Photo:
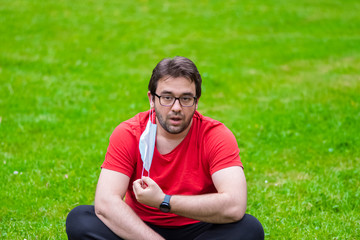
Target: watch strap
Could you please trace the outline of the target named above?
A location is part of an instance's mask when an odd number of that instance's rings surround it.
[[[167,195],[167,193],[164,198],[164,202],[169,203],[170,201],[171,195]]]

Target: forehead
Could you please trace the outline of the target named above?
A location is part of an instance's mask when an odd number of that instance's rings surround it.
[[[158,94],[165,93],[170,93],[174,95],[191,94],[195,96],[196,94],[196,90],[195,83],[192,81],[186,78],[182,77],[175,78],[171,77],[166,77],[164,78],[159,80],[158,83],[156,92],[160,93]]]

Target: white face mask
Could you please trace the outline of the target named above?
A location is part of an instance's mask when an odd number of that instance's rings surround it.
[[[153,123],[152,123],[151,119],[153,111],[151,110],[150,109],[149,116],[149,120],[148,120],[146,128],[142,134],[140,138],[139,144],[139,148],[141,156],[141,158],[143,162],[143,167],[142,174],[142,176],[144,172],[144,168],[148,173],[148,176],[150,176],[149,172],[152,162],[153,155],[155,146],[157,125]]]

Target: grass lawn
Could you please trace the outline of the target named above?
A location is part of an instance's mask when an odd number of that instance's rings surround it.
[[[198,107],[201,113],[221,121],[232,130],[238,141],[248,183],[248,213],[255,215],[263,224],[267,239],[360,239],[360,17],[360,2],[353,0],[343,1],[335,0],[203,1],[96,1],[92,0],[76,1],[42,1],[0,0],[0,239],[66,239],[65,226],[66,214],[78,204],[92,204],[98,176],[112,131],[119,123],[148,108],[147,86],[152,70],[161,58],[179,55],[188,57],[196,63],[203,78],[203,94]]]

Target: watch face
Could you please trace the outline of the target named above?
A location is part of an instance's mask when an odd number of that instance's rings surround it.
[[[170,207],[169,203],[163,202],[160,206],[160,210],[163,212],[168,213],[170,211]]]

